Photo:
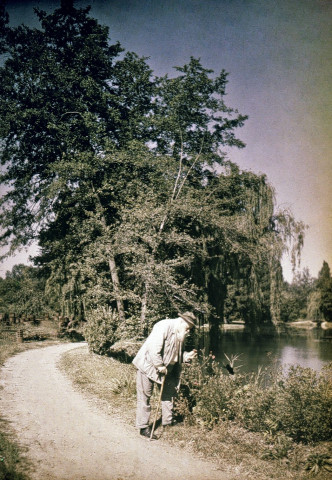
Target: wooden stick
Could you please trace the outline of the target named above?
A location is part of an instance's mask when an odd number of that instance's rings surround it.
[[[150,437],[150,439],[151,441],[154,433],[156,423],[159,410],[164,386],[166,375],[167,374],[165,374],[162,379],[162,380],[159,397],[157,407],[153,424]]]

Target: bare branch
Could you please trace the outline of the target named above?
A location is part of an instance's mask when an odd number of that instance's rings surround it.
[[[199,159],[200,158],[204,143],[204,137],[203,137],[200,150],[192,164],[188,170],[178,190],[177,194],[175,198],[176,199],[178,198],[185,183],[190,173]]]

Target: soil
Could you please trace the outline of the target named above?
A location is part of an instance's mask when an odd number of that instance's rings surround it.
[[[217,469],[217,466],[180,449],[169,445],[164,440],[150,441],[140,436],[134,426],[126,424],[117,417],[107,414],[99,408],[97,403],[75,390],[70,381],[58,369],[57,364],[62,354],[74,348],[81,347],[82,343],[62,344],[24,352],[9,359],[2,368],[0,384],[1,388],[0,410],[9,422],[16,435],[20,445],[26,450],[26,455],[32,466],[30,477],[34,480],[196,480],[231,480],[230,475]]]

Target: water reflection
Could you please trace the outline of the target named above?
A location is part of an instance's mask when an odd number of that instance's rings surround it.
[[[255,335],[242,331],[226,331],[222,333],[221,346],[220,351],[217,355],[217,359],[223,363],[226,363],[224,353],[229,356],[242,354],[238,363],[242,365],[241,371],[246,372],[256,371],[260,367],[280,366],[285,368],[291,365],[299,365],[303,367],[309,367],[319,372],[324,365],[332,361],[332,332],[314,328],[316,329],[308,331],[291,331],[287,333],[273,336],[269,335]],[[205,336],[205,350],[209,352],[208,343],[208,338]]]

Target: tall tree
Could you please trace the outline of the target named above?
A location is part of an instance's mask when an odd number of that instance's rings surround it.
[[[76,9],[63,2],[61,8],[48,16],[43,10],[35,10],[41,24],[42,29],[31,29],[25,26],[9,29],[4,11],[1,32],[3,49],[6,53],[4,66],[0,68],[0,107],[1,163],[4,167],[0,180],[9,189],[0,202],[1,214],[0,219],[2,228],[1,243],[10,245],[10,252],[20,245],[25,245],[39,237],[40,233],[60,229],[64,238],[72,220],[90,212],[98,214],[104,229],[109,227],[116,212],[109,205],[110,192],[105,198],[102,184],[106,176],[108,183],[118,173],[112,164],[106,165],[100,157],[108,147],[116,149],[137,137],[141,139],[145,136],[143,117],[150,111],[152,87],[149,77],[150,71],[145,62],[134,54],[127,54],[115,67],[114,61],[121,51],[119,44],[109,45],[107,27],[102,26],[88,15],[89,8]],[[116,263],[113,253],[108,251],[108,262],[120,315],[124,317]]]
[[[191,57],[190,62],[182,67],[175,67],[178,75],[172,78],[166,76],[158,80],[158,88],[155,102],[156,110],[152,120],[155,136],[155,153],[169,156],[175,163],[175,167],[172,171],[173,182],[169,186],[169,192],[164,209],[164,213],[158,231],[160,243],[163,235],[170,228],[166,225],[182,207],[184,202],[193,207],[191,217],[195,217],[194,208],[198,211],[204,210],[194,204],[193,196],[197,195],[203,202],[206,191],[205,187],[208,179],[217,175],[216,167],[222,165],[224,161],[224,156],[220,151],[221,147],[227,145],[242,147],[245,145],[233,135],[235,129],[242,126],[247,117],[242,115],[225,105],[224,100],[227,78],[227,74],[223,71],[217,76],[213,76],[213,71],[204,68],[198,59]],[[142,305],[142,324],[144,319],[150,286],[151,275],[148,275]],[[158,240],[153,252],[158,250]],[[152,259],[149,264],[154,265],[156,260]]]
[[[319,270],[317,285],[318,290],[320,293],[320,309],[324,317],[328,321],[332,321],[332,281],[330,269],[328,264],[325,260],[320,271]]]

